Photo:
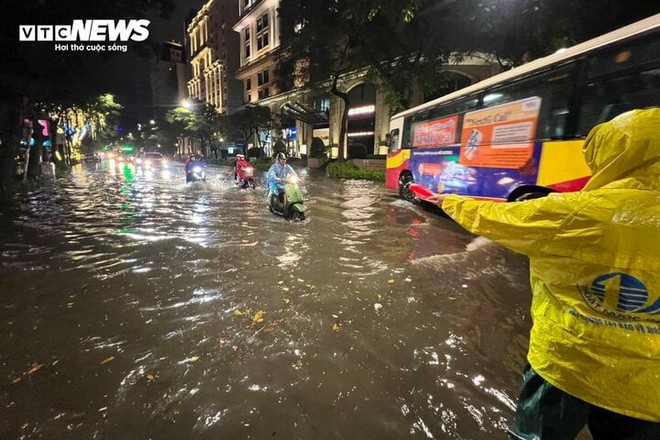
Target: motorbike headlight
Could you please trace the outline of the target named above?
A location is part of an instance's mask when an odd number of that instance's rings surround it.
[[[198,173],[200,173],[202,171],[201,167],[197,166],[193,168],[193,172]]]
[[[294,176],[290,176],[288,179],[288,182],[294,184],[298,183],[299,180],[298,177]]]

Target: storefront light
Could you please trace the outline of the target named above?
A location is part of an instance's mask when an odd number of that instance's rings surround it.
[[[348,133],[347,136],[350,137],[359,137],[372,136],[374,135],[374,131],[365,131],[363,132],[358,132]]]
[[[348,114],[348,116],[352,116],[370,114],[375,112],[375,105],[369,105],[367,106],[357,107],[349,109]]]

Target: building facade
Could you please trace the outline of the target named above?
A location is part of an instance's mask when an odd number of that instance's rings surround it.
[[[156,108],[166,108],[178,105],[179,102],[187,97],[187,89],[186,82],[189,75],[188,70],[188,66],[185,61],[185,51],[182,43],[174,41],[167,41],[162,44],[160,52],[155,58],[150,70],[150,80],[152,100],[152,105]]]
[[[243,96],[243,103],[248,104],[258,102],[278,93],[274,85],[274,70],[276,62],[274,55],[280,44],[278,10],[279,0],[233,0],[238,1],[239,9],[239,21],[232,27],[239,37],[240,66],[236,74],[237,79],[242,82]]]
[[[188,26],[187,31],[191,71],[191,78],[187,83],[188,95],[193,101],[210,104],[220,113],[231,113],[240,109],[243,104],[241,83],[235,78],[235,73],[239,66],[238,37],[231,29],[238,19],[238,7],[237,0],[209,0],[197,13]]]

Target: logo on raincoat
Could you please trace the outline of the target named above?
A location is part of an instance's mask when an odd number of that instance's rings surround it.
[[[642,281],[631,275],[624,273],[617,272],[602,275],[598,277],[588,286],[582,286],[578,285],[578,289],[586,302],[592,309],[611,318],[639,321],[645,321],[660,322],[660,298],[649,304],[650,297],[648,289]]]

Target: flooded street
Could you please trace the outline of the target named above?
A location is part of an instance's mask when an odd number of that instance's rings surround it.
[[[303,223],[289,222],[268,212],[262,175],[256,191],[236,190],[228,167],[211,167],[206,182],[186,186],[182,166],[176,164],[169,175],[144,173],[132,168],[87,165],[21,199],[20,207],[0,215],[0,335],[1,408],[0,439],[330,439],[504,439],[506,425],[511,423],[528,341],[530,293],[526,260],[492,244],[484,244],[444,218],[404,202],[380,183],[334,179],[302,170],[308,217]]]

